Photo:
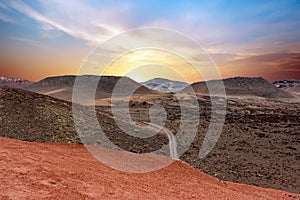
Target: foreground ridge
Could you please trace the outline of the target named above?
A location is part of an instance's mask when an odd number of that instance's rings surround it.
[[[14,139],[0,138],[1,163],[1,183],[0,187],[1,191],[0,198],[17,198],[22,199],[26,198],[41,199],[45,198],[50,199],[91,199],[95,198],[108,199],[138,199],[142,198],[149,199],[256,199],[295,199],[300,198],[300,194],[294,194],[282,191],[228,182],[224,182],[209,176],[201,171],[194,168],[181,161],[176,161],[172,164],[164,169],[149,173],[141,174],[130,174],[114,170],[105,166],[93,158],[82,145],[55,143],[43,143],[19,141]]]

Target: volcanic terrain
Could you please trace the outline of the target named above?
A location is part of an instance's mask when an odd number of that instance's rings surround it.
[[[238,85],[244,85],[244,90],[234,96],[227,96],[227,111],[224,129],[214,149],[203,160],[197,157],[209,124],[211,112],[211,107],[210,97],[199,93],[197,97],[199,105],[200,121],[197,134],[188,151],[179,158],[184,161],[221,180],[229,181],[282,190],[300,194],[299,174],[300,170],[300,137],[299,133],[300,127],[299,120],[300,106],[299,99],[286,95],[283,99],[283,93],[277,88],[271,87],[262,80],[254,79],[254,84],[246,78],[250,86],[246,85],[243,77],[235,80],[244,80]],[[1,119],[0,136],[30,141],[76,143],[86,142],[90,144],[103,144],[101,140],[97,135],[97,128],[85,126],[95,111],[89,107],[73,104],[82,116],[83,120],[78,123],[85,129],[84,134],[79,137],[73,121],[72,103],[44,95],[19,89],[0,87],[0,103]],[[129,101],[131,118],[138,124],[130,124],[131,132],[137,132],[141,129],[137,125],[149,120],[148,113],[150,108],[154,105],[159,104],[163,106],[167,112],[166,127],[176,135],[180,122],[181,111],[178,99],[190,99],[189,95],[182,92],[178,94],[148,92],[148,88],[132,96]],[[106,135],[113,143],[121,148],[134,153],[147,153],[158,149],[163,145],[168,143],[168,138],[162,133],[152,137],[137,139],[124,133],[117,125],[111,111],[110,106],[100,104],[95,107],[98,121]],[[262,85],[257,87],[260,91],[254,93],[249,88],[259,83],[267,86],[263,90]],[[273,94],[269,93],[269,88],[274,89]],[[121,96],[117,101],[124,101]]]

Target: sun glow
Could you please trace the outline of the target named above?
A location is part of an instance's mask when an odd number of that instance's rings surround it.
[[[138,81],[145,81],[150,79],[159,77],[168,79],[175,80],[190,82],[201,79],[201,77],[195,69],[188,61],[183,58],[168,51],[157,49],[147,49],[143,50],[132,51],[120,57],[110,64],[106,69],[104,73],[106,75],[114,75],[127,76],[132,78]]]

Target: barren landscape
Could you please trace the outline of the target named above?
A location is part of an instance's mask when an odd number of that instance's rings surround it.
[[[200,122],[196,137],[188,150],[179,159],[189,164],[216,178],[208,178],[211,180],[230,181],[238,183],[280,190],[295,193],[300,193],[299,173],[300,169],[300,141],[299,134],[300,126],[299,122],[300,104],[298,98],[268,98],[252,95],[244,95],[227,96],[227,105],[225,125],[222,133],[215,147],[204,159],[199,159],[198,154],[210,121],[211,109],[210,97],[199,93],[197,97],[199,106]],[[51,142],[74,143],[81,144],[82,140],[89,145],[103,146],[102,138],[98,136],[96,127],[86,127],[89,117],[94,112],[92,107],[73,104],[80,112],[85,119],[81,122],[85,135],[79,137],[73,120],[72,103],[41,94],[15,88],[1,87],[0,95],[1,111],[1,136],[34,142]],[[117,126],[110,105],[112,99],[108,98],[96,99],[96,114],[101,127],[109,139],[117,146],[130,152],[144,155],[159,149],[168,142],[168,138],[163,132],[149,138],[138,138],[128,135]],[[142,124],[149,121],[149,109],[154,105],[159,104],[163,106],[167,112],[166,127],[176,135],[180,122],[181,111],[177,98],[189,99],[191,95],[184,93],[173,94],[169,93],[154,93],[146,95],[139,93],[135,94],[129,98],[130,114],[135,123]],[[140,128],[137,124],[128,124],[132,131],[139,132]],[[158,174],[172,167],[179,165],[178,160]],[[115,103],[125,101],[124,96],[114,100]],[[82,149],[84,147],[70,145],[70,148],[76,148]],[[53,144],[63,148],[69,148],[65,145]],[[211,199],[217,199],[217,196],[212,196]],[[287,198],[287,196],[280,196],[280,198]],[[198,190],[197,195],[201,195]],[[25,144],[30,146],[29,142]]]
[[[151,0],[113,0],[53,0],[49,1],[35,0],[0,0],[0,200],[78,199],[123,200],[202,200],[300,200],[300,0],[274,0],[248,1],[225,0],[204,1],[182,0],[171,1]]]

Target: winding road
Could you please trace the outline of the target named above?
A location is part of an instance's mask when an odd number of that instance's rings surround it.
[[[179,156],[178,157],[177,147],[177,143],[176,138],[172,132],[166,128],[159,125],[152,123],[148,123],[147,121],[147,124],[156,129],[164,131],[167,135],[169,142],[170,155],[172,159],[174,159],[178,160]]]

